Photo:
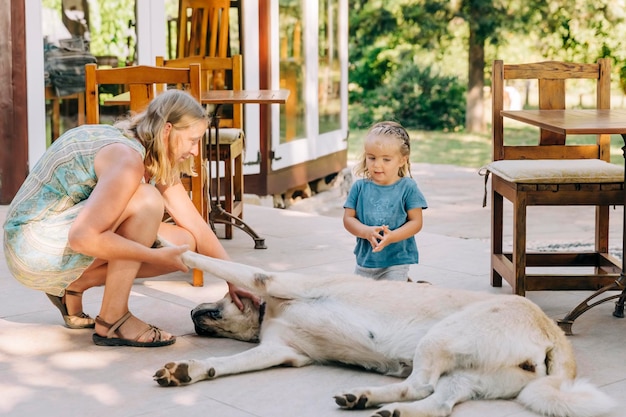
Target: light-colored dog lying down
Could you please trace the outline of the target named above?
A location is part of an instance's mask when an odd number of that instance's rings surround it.
[[[185,263],[255,293],[266,302],[260,310],[246,299],[244,313],[237,309],[228,296],[215,303],[201,304],[191,312],[198,334],[226,337],[247,341],[261,341],[255,348],[232,356],[199,359],[168,363],[156,372],[154,378],[161,386],[179,386],[233,374],[261,370],[280,365],[299,367],[317,363],[341,363],[360,366],[371,371],[406,378],[400,382],[384,386],[351,388],[335,395],[335,402],[343,409],[359,409],[382,406],[371,414],[378,417],[449,416],[455,404],[472,399],[515,399],[531,410],[548,416],[571,417],[600,416],[614,407],[614,401],[592,385],[576,378],[576,364],[571,345],[562,331],[539,307],[524,297],[439,288],[429,285],[389,281],[376,281],[355,276],[311,276],[287,272],[273,273],[246,265],[214,259],[188,252],[184,256]]]

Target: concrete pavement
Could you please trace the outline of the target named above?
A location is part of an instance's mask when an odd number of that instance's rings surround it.
[[[131,296],[131,309],[138,317],[174,333],[179,337],[173,346],[155,349],[98,347],[91,342],[91,330],[71,330],[63,327],[60,315],[43,294],[23,287],[9,275],[4,258],[0,258],[0,390],[0,416],[104,416],[108,417],[165,416],[200,416],[251,417],[298,416],[352,417],[367,416],[372,411],[341,411],[335,405],[331,395],[345,387],[384,384],[397,379],[339,366],[312,366],[300,369],[278,368],[256,373],[237,375],[180,388],[162,388],[152,381],[154,370],[171,360],[230,355],[250,348],[251,344],[225,339],[215,339],[196,336],[188,312],[199,303],[221,298],[227,289],[224,282],[206,275],[203,288],[192,287],[190,274],[179,273],[137,281]],[[474,170],[448,166],[416,165],[413,174],[429,201],[424,230],[417,235],[421,264],[411,267],[411,276],[440,286],[500,293],[510,293],[510,287],[491,288],[489,284],[489,208],[482,208],[483,179]],[[252,238],[237,229],[232,240],[222,240],[233,260],[276,271],[290,270],[313,274],[351,272],[354,262],[352,251],[354,240],[343,228],[340,215],[343,198],[336,188],[282,210],[249,204],[245,208],[245,221],[266,239],[267,249],[255,251]],[[605,303],[590,310],[576,321],[572,338],[579,365],[579,373],[617,400],[623,409],[626,405],[626,363],[621,356],[626,320],[612,318],[613,303]],[[571,236],[584,245],[589,225],[580,213],[550,215],[549,219],[565,219],[569,226],[531,227],[533,244],[543,244]],[[535,416],[513,401],[470,401],[455,407],[452,417],[528,417]],[[552,317],[561,318],[590,293],[586,292],[561,291],[557,292],[532,292],[527,295]],[[93,316],[97,313],[102,292],[99,287],[84,293],[84,310]],[[0,206],[0,223],[4,220],[7,206]],[[621,417],[625,413],[618,408],[610,417]],[[616,208],[616,219],[621,217],[621,210]]]

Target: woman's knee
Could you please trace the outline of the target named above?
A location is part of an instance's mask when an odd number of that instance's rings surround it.
[[[129,203],[129,208],[134,213],[138,213],[144,216],[154,216],[154,218],[162,219],[164,211],[164,202],[161,194],[156,188],[148,184],[140,184],[140,185]]]
[[[192,233],[185,229],[176,225],[167,223],[162,223],[159,228],[158,235],[162,237],[172,244],[177,245],[188,245],[190,250],[195,251],[197,244],[196,240]]]

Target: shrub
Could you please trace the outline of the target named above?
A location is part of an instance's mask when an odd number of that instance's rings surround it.
[[[361,93],[356,101],[351,101],[350,112],[350,127],[357,129],[367,128],[374,122],[382,120],[395,120],[407,128],[431,130],[458,131],[462,129],[465,121],[465,115],[466,103],[465,98],[466,88],[456,77],[435,75],[430,67],[420,69],[415,63],[410,63],[393,72],[383,85],[366,93]]]

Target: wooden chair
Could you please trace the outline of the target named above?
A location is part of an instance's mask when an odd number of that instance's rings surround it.
[[[200,103],[201,99],[201,73],[199,64],[189,65],[185,68],[168,68],[147,66],[143,65],[117,68],[98,68],[96,64],[89,64],[85,66],[86,84],[86,122],[90,124],[96,124],[100,122],[100,108],[99,85],[124,85],[128,91],[130,112],[142,112],[154,97],[168,85],[175,85],[186,90]],[[194,205],[204,219],[208,221],[208,214],[206,184],[206,174],[203,168],[204,154],[204,146],[201,146],[194,162],[198,175],[190,178],[186,177],[182,179],[185,187],[189,192]],[[203,286],[203,281],[202,271],[193,270],[193,286]]]
[[[224,161],[224,175],[223,186],[220,186],[220,195],[214,195],[217,187],[210,186],[211,200],[223,199],[222,207],[229,213],[241,219],[243,218],[243,200],[244,186],[243,163],[244,140],[243,125],[243,104],[236,104],[231,106],[222,106],[219,119],[220,146],[218,150],[213,139],[209,145],[208,155],[217,155],[218,161]],[[193,63],[200,64],[202,73],[203,90],[226,89],[239,90],[243,89],[242,55],[236,55],[226,58],[212,57],[191,57],[166,60],[157,56],[156,65],[161,66],[179,68],[187,67]],[[233,231],[232,223],[225,223],[225,238],[231,239]],[[212,184],[220,178],[211,178]]]
[[[594,290],[614,282],[621,269],[621,263],[608,253],[609,205],[624,205],[623,168],[610,164],[610,135],[598,135],[595,143],[587,145],[568,145],[565,136],[541,129],[537,146],[510,146],[505,143],[502,112],[505,99],[505,82],[510,79],[538,80],[539,108],[561,110],[566,107],[565,81],[573,79],[589,79],[596,84],[596,105],[598,109],[608,109],[610,105],[610,59],[601,59],[595,64],[548,62],[514,65],[506,65],[500,60],[494,61],[492,78],[493,162],[485,168],[492,174],[492,211],[491,286],[501,287],[503,278],[510,284],[514,293],[524,296],[526,291],[541,290]],[[595,250],[584,252],[557,252],[527,253],[526,243],[527,206],[595,206]],[[511,202],[513,211],[513,232],[512,253],[503,253],[503,197]],[[586,170],[587,179],[569,177],[567,172]],[[571,273],[572,269],[563,267],[586,267],[581,274]],[[543,267],[538,274],[529,273],[528,267]]]
[[[61,101],[72,99],[77,99],[77,119],[78,125],[85,124],[85,94],[83,91],[64,96],[57,96],[55,89],[51,86],[45,87],[45,100],[50,101],[51,105],[51,114],[50,118],[51,132],[51,143],[55,141],[61,134],[60,130],[61,124],[60,107]]]
[[[177,58],[195,56],[224,57],[228,56],[229,14],[230,6],[230,0],[179,0],[178,21]]]

